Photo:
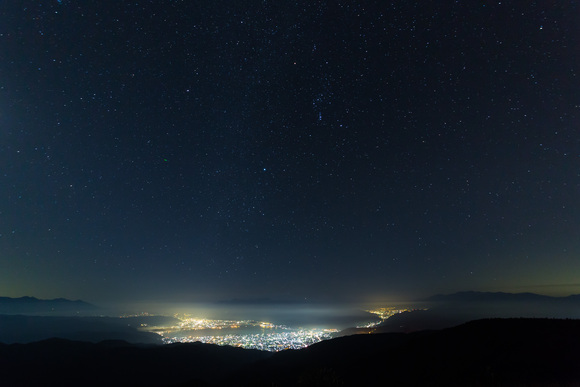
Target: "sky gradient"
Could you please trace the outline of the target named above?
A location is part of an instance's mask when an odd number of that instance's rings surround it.
[[[280,300],[349,301],[410,298],[464,290],[534,292],[556,295],[580,293],[580,103],[578,2],[494,1],[389,2],[263,1],[23,1],[2,1],[0,9],[0,294],[6,296],[64,297],[92,301],[210,301],[237,298],[269,298]]]

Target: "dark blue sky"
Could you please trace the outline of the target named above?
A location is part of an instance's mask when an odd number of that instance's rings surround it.
[[[155,1],[61,1],[4,1],[0,6],[0,294],[8,296],[66,297],[91,301],[136,300],[206,301],[236,298],[354,301],[406,298],[463,290],[534,291],[547,294],[580,293],[580,107],[578,2],[494,1],[389,2]]]

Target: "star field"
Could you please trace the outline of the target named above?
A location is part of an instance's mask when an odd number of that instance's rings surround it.
[[[569,294],[580,289],[574,274],[580,269],[580,108],[578,2],[497,1],[493,2],[369,2],[171,1],[83,2],[66,0],[8,2],[0,6],[0,293],[9,296],[65,297],[92,300],[205,300],[266,297],[278,299],[352,300],[409,297],[462,290],[532,291]]]

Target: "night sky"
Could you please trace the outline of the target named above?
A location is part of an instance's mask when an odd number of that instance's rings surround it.
[[[533,292],[556,295],[580,293],[580,5],[578,1],[136,1],[25,0],[0,2],[0,295],[79,298],[89,301],[205,301],[260,298],[279,300],[346,301],[393,300],[466,290]]]

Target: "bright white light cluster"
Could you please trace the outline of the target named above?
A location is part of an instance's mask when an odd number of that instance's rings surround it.
[[[199,342],[212,344],[234,346],[249,349],[255,349],[269,351],[279,351],[289,349],[300,349],[321,341],[331,338],[333,333],[338,331],[335,329],[315,329],[311,330],[295,330],[280,332],[276,332],[261,334],[255,334],[239,335],[235,334],[215,336],[210,336],[164,337],[163,342],[167,344],[179,342]]]

